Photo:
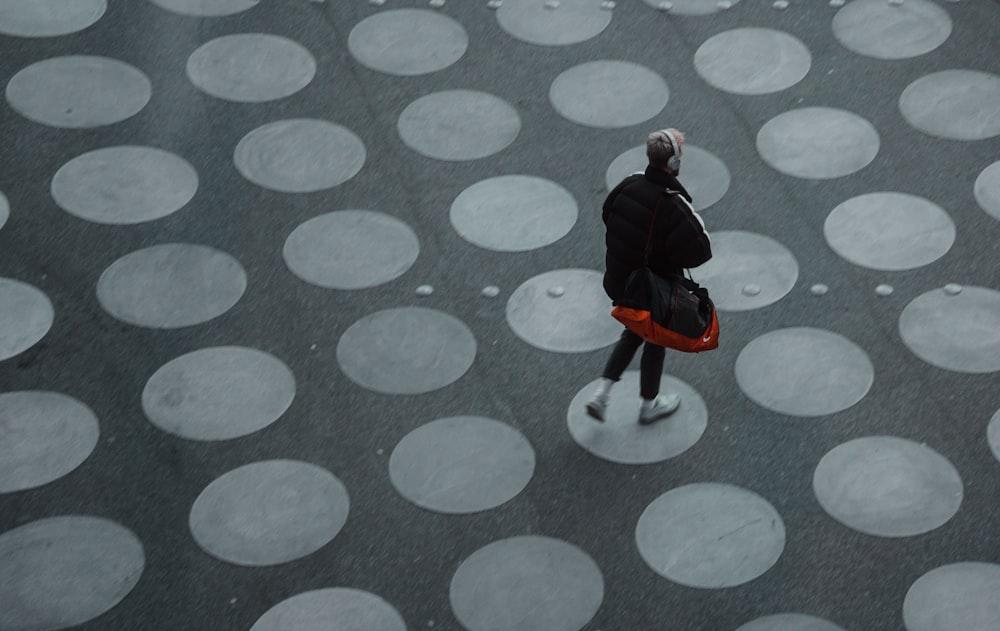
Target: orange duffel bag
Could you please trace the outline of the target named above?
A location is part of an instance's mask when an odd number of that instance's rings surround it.
[[[719,325],[715,307],[706,290],[691,279],[682,276],[660,277],[645,266],[631,273],[626,284],[623,297],[615,302],[611,315],[621,322],[630,330],[651,343],[685,352],[697,353],[718,348]]]

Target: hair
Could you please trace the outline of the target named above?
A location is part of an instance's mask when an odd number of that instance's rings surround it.
[[[668,160],[674,153],[672,145],[667,135],[666,130],[659,130],[651,133],[647,136],[646,147],[646,153],[650,164],[655,167],[660,168],[665,168]],[[679,132],[671,130],[675,140],[679,144],[684,141],[684,136]]]

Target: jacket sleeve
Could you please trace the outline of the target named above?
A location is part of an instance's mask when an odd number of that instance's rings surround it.
[[[672,193],[671,196],[675,202],[676,218],[673,228],[667,234],[663,249],[672,264],[685,268],[693,268],[701,265],[711,259],[712,255],[710,238],[703,220],[688,201],[680,194]]]
[[[602,220],[606,225],[608,217],[617,198],[625,187],[636,179],[636,175],[640,177],[641,173],[634,173],[622,180],[607,196],[602,207]]]

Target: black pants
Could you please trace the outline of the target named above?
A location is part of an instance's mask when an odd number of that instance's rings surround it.
[[[617,382],[633,358],[640,345],[644,345],[640,363],[640,394],[642,398],[653,399],[658,395],[665,354],[665,348],[651,343],[645,343],[641,337],[625,329],[610,356],[604,370],[603,377]]]

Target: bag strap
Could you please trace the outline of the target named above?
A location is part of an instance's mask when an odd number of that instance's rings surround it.
[[[655,226],[656,217],[664,197],[669,196],[675,196],[680,194],[680,192],[666,187],[658,198],[654,208],[653,215],[645,246],[643,264],[648,267],[649,250],[651,244]],[[688,280],[696,284],[691,273],[690,268],[684,268]]]

